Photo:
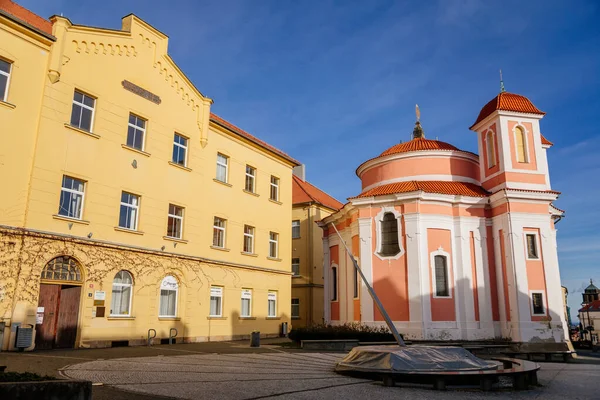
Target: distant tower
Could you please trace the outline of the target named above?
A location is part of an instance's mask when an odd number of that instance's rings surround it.
[[[599,289],[593,284],[593,280],[591,278],[590,280],[590,285],[585,289],[583,295],[582,293],[583,300],[582,305],[586,305],[594,301],[599,300],[600,294],[600,289]]]

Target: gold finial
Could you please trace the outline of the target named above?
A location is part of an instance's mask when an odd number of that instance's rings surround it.
[[[420,120],[420,110],[418,104],[415,105],[416,119],[418,123]]]

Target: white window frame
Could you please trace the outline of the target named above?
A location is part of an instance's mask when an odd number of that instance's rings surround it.
[[[524,231],[524,240],[525,252],[526,260],[536,261],[540,261],[541,259],[541,250],[539,236],[538,232],[532,231]],[[533,235],[535,238],[535,243],[537,256],[538,257],[534,258],[529,257],[529,251],[528,246],[527,235]]]
[[[531,316],[546,316],[547,314],[547,305],[545,292],[542,290],[532,290],[530,291],[529,292],[530,304]],[[535,313],[534,311],[533,298],[533,294],[541,294],[542,298],[542,304],[544,311],[543,313]]]
[[[297,239],[301,237],[300,230],[301,225],[300,220],[293,220],[292,223],[292,239]],[[295,231],[295,228],[297,228],[297,235],[294,235]]]
[[[82,220],[84,208],[85,200],[85,193],[87,182],[78,178],[71,176],[67,175],[63,175],[61,186],[61,193],[64,191],[73,194],[77,194],[82,196],[81,203],[81,207],[79,211],[79,217],[73,217],[66,215],[60,214],[60,204],[59,205],[59,210],[58,215],[68,218],[76,219],[78,220]],[[83,191],[79,191],[74,189],[66,188],[64,186],[64,177],[67,177],[71,179],[79,181],[83,183]],[[58,202],[60,203],[60,198]]]
[[[453,276],[451,273],[451,258],[448,252],[444,251],[442,247],[439,247],[438,250],[434,251],[430,253],[430,265],[432,289],[432,294],[433,298],[450,299],[452,298],[453,290],[454,286],[453,281]],[[448,287],[448,296],[441,296],[437,295],[436,279],[435,270],[435,256],[442,256],[446,257],[446,272]]]
[[[244,225],[244,239],[243,243],[242,252],[246,254],[254,254],[254,250],[255,244],[254,245],[255,228],[254,226],[246,225]],[[246,238],[250,238],[250,242],[251,246],[250,251],[245,251],[244,249],[246,241]],[[250,228],[249,229],[251,233],[246,233],[246,228]]]
[[[279,253],[278,244],[279,234],[276,232],[270,231],[269,234],[269,258],[277,259],[278,257],[278,251]],[[271,246],[274,242],[275,246],[275,254],[274,256],[271,252]],[[272,237],[274,234],[274,240]]]
[[[175,131],[173,141],[174,147],[178,147],[184,150],[184,160],[183,164],[179,164],[176,160],[172,160],[172,162],[178,165],[183,165],[181,166],[187,167],[188,161],[188,147],[187,143],[189,142],[189,138],[176,132]],[[181,144],[176,142],[175,138],[178,136],[181,138],[185,139],[186,143],[186,145],[185,146]]]
[[[241,292],[241,300],[240,317],[244,318],[248,318],[252,317],[252,290],[253,289],[243,288]],[[248,314],[246,315],[243,314],[244,310],[243,303],[244,305],[244,300],[249,300]]]
[[[256,168],[252,166],[247,164],[245,168],[245,175],[244,190],[251,193],[256,193],[256,173],[257,169]],[[247,186],[248,186],[249,178],[252,183],[251,187],[250,191]],[[249,168],[253,173],[251,175],[248,171]]]
[[[12,71],[13,63],[5,59],[1,58],[0,57],[0,61],[3,61],[9,64],[9,72],[7,73],[3,71],[0,71],[0,74],[6,76],[7,80],[5,90],[4,94],[0,94],[0,101],[6,102],[8,98],[9,87],[10,87]]]
[[[139,214],[140,202],[141,196],[126,191],[122,191],[122,194],[126,193],[137,198],[137,205],[129,204],[131,203],[126,203],[121,200],[120,205],[123,206],[134,209],[136,214],[135,217],[135,223],[134,221],[135,226],[133,228],[125,227],[124,227],[120,225],[121,218],[121,208],[119,208],[119,225],[118,225],[120,228],[135,231],[139,230],[138,229]]]
[[[176,318],[178,314],[179,289],[179,283],[176,277],[172,275],[167,275],[161,280],[161,284],[159,290],[159,318]],[[164,315],[160,313],[161,308],[162,294],[162,290],[171,291],[176,291],[175,302],[175,309],[173,315]],[[163,286],[165,286],[165,282],[168,278],[172,278],[176,286],[175,289],[163,289]],[[171,282],[167,282],[168,285]]]
[[[520,122],[513,127],[513,135],[515,150],[515,158],[518,164],[525,164],[529,163],[529,154],[528,131]],[[517,131],[517,127],[521,129],[523,133],[524,143],[524,161],[520,162],[518,159],[518,143],[516,135]]]
[[[382,260],[396,260],[400,258],[406,252],[402,245],[402,232],[403,227],[401,221],[401,214],[392,206],[383,206],[380,212],[375,216],[376,228],[376,237],[377,243],[376,250],[373,254]],[[383,242],[382,227],[383,219],[386,213],[392,213],[396,218],[398,226],[398,241],[399,251],[396,255],[392,256],[385,256],[381,254],[381,250]]]
[[[145,151],[145,145],[147,129],[147,124],[148,120],[134,113],[129,112],[129,116],[133,116],[138,119],[143,121],[144,123],[144,127],[142,128],[130,122],[128,117],[128,128],[131,127],[136,130],[141,130],[142,132],[142,144],[141,149],[138,149],[132,145],[130,147],[130,145],[126,143],[126,146],[138,150]],[[126,141],[127,142],[128,141],[128,137],[127,136]]]
[[[271,190],[270,191],[270,199],[274,201],[279,201],[279,190],[280,178],[273,175],[271,175],[270,186]],[[275,190],[276,197],[274,199],[272,196],[273,187]],[[273,182],[274,178],[276,181],[276,183]]]
[[[298,298],[292,298],[291,301],[291,317],[297,319],[301,318],[300,317],[300,299]],[[294,313],[294,309],[296,309],[297,313],[295,315]],[[298,303],[294,304],[294,302],[295,301]]]
[[[167,237],[175,239],[182,239],[183,235],[183,227],[185,212],[185,208],[169,202],[168,218],[173,218],[181,220],[179,236],[169,236],[168,233],[170,232],[167,232]],[[178,216],[174,214],[171,214],[170,211],[171,206],[173,206],[181,209],[182,211],[182,216]]]
[[[277,291],[273,291],[269,290],[268,293],[267,306],[268,304],[267,317],[270,318],[276,318],[278,313],[277,306]],[[270,305],[273,300],[274,304],[274,314],[271,314],[271,309]]]
[[[109,317],[131,317],[132,307],[133,288],[134,284],[133,275],[129,271],[125,270],[119,270],[113,278],[111,289],[111,303]],[[112,304],[113,288],[114,286],[127,287],[131,288],[129,295],[128,310],[128,314],[112,314]],[[117,275],[122,272],[126,272],[130,277],[132,282],[131,284],[121,283],[115,283],[114,281]]]
[[[495,167],[497,163],[496,157],[495,142],[494,140],[495,134],[493,130],[489,129],[485,134],[485,149],[487,156],[487,164],[488,169]]]
[[[218,170],[218,166],[221,166],[225,168],[225,180],[220,180],[218,174],[217,174],[215,179],[220,182],[227,183],[228,183],[228,169],[229,157],[226,155],[222,153],[217,153],[217,162],[216,160],[217,168],[217,172]],[[224,163],[219,160],[219,156],[220,156],[225,159]]]
[[[226,244],[226,232],[227,220],[223,218],[215,216],[213,220],[213,242],[212,246],[215,247],[224,249]],[[215,244],[214,241],[214,236],[215,230],[219,230],[221,233],[222,243],[220,244]],[[217,219],[223,222],[223,227],[221,227],[217,225]]]
[[[90,95],[80,90],[74,88],[74,92],[72,104],[76,104],[91,111],[92,113],[90,121],[90,127],[89,131],[79,126],[77,126],[71,125],[75,128],[90,132],[91,132],[92,134],[94,125],[95,117],[95,108],[97,100],[97,98]],[[75,94],[76,92],[80,93],[83,97],[88,97],[94,100],[94,105],[95,106],[91,107],[87,105],[82,102],[81,103],[75,100]],[[70,126],[70,122],[69,120],[69,124]]]
[[[301,276],[300,273],[300,259],[299,257],[295,257],[293,258],[292,259],[292,265],[291,263],[292,269],[293,277],[297,277]],[[294,270],[294,266],[297,265],[297,274]],[[294,264],[294,260],[298,260],[298,262]]]
[[[210,286],[210,291],[209,312],[209,316],[212,317],[222,317],[223,315],[223,291],[224,291],[222,286]],[[211,311],[211,304],[213,296],[214,298],[218,297],[221,299],[220,304],[219,310],[219,314],[212,314]]]

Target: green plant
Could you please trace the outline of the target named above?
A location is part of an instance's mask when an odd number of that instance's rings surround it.
[[[376,327],[365,325],[358,323],[348,323],[343,325],[312,325],[307,327],[295,328],[291,330],[288,336],[293,341],[298,342],[305,340],[333,340],[352,339],[367,342],[395,341],[393,336],[387,327],[382,326]]]
[[[39,381],[56,380],[56,377],[46,376],[41,376],[37,374],[28,372],[21,373],[15,372],[5,372],[0,374],[0,382],[22,382]]]

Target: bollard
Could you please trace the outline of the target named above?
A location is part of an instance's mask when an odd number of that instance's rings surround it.
[[[251,342],[250,346],[253,347],[260,347],[260,332],[258,331],[253,331],[251,334]]]

